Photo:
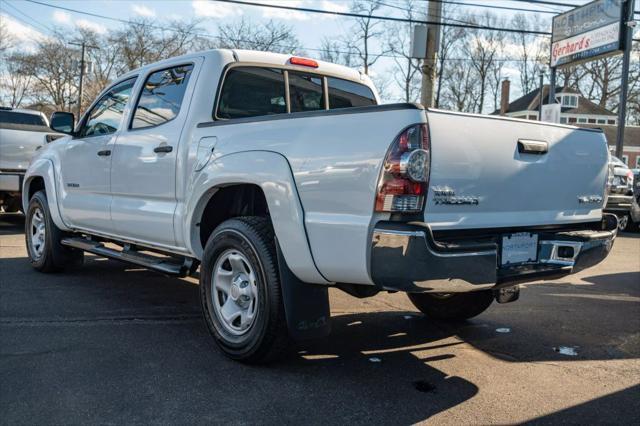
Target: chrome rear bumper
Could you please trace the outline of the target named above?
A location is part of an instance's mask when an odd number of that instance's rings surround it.
[[[371,252],[371,275],[376,286],[386,290],[413,292],[466,292],[504,287],[520,283],[544,279],[552,279],[590,267],[602,261],[611,250],[617,231],[617,217],[606,214],[600,224],[593,229],[559,232],[535,231],[539,238],[537,260],[514,265],[500,266],[500,241],[503,233],[495,233],[494,242],[478,244],[443,244],[435,240],[427,224],[401,224],[390,222],[380,222],[374,229]]]

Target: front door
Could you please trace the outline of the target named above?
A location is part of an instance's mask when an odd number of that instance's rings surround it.
[[[111,185],[112,201],[111,208],[112,220],[118,234],[133,240],[173,247],[176,243],[173,224],[173,218],[176,207],[176,160],[180,138],[193,84],[189,84],[194,65],[186,64],[149,72],[143,85],[126,130],[120,133],[115,146],[111,171]]]
[[[112,229],[110,214],[110,168],[114,143],[136,78],[132,78],[116,84],[100,98],[86,115],[77,135],[67,144],[60,158],[61,196],[62,213],[64,220],[73,227],[109,233]]]

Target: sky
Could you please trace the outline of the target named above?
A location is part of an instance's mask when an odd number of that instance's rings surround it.
[[[235,4],[204,0],[105,0],[101,1],[83,0],[37,0],[48,4],[121,19],[153,18],[161,21],[203,19],[201,26],[205,32],[215,34],[217,24],[245,17],[255,22],[266,22],[271,19],[283,22],[292,26],[308,56],[319,56],[319,52],[312,50],[319,48],[323,37],[333,38],[349,32],[353,22],[350,18]],[[123,25],[113,21],[53,8],[23,0],[0,0],[0,16],[23,49],[28,49],[31,42],[49,34],[54,27],[69,28],[76,26],[90,28],[100,33]],[[479,15],[488,10],[479,5],[488,5],[527,8],[540,11],[539,15],[550,23],[553,15],[541,12],[561,12],[569,9],[555,6],[539,5],[512,0],[455,0],[463,3],[474,4],[478,6],[458,6],[463,10]],[[256,2],[313,8],[340,12],[348,11],[350,0],[251,0]],[[403,4],[403,0],[383,0],[386,6],[377,13],[388,16],[402,16],[402,11],[395,7]],[[373,71],[390,69],[392,65],[391,59],[382,58]],[[507,19],[516,12],[494,9],[489,10]],[[517,80],[517,70],[507,68],[504,75]],[[584,4],[587,0],[560,0],[564,3]],[[425,11],[428,5],[424,2]]]

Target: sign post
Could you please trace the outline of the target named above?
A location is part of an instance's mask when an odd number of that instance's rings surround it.
[[[634,0],[628,0],[627,3],[626,13],[623,17],[623,24],[625,27],[625,33],[623,61],[622,69],[621,84],[620,99],[618,115],[618,123],[616,139],[616,148],[615,153],[617,158],[622,158],[623,152],[624,134],[626,122],[626,108],[628,88],[628,81],[630,62],[630,55],[632,47],[633,27],[635,23],[633,18],[634,10]]]
[[[616,146],[616,156],[622,155],[627,99],[629,65],[633,28],[633,13],[635,0],[596,0],[553,17],[550,66],[552,70],[551,75],[552,83],[555,87],[555,72],[557,67],[562,67],[624,53]],[[549,97],[550,103],[554,94],[554,87],[550,89]]]
[[[553,123],[560,123],[561,105],[557,103],[547,104],[542,107],[541,116],[541,121]]]

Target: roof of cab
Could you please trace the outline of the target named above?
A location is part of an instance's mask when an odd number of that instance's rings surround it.
[[[305,70],[309,70],[309,67],[291,65],[288,60],[297,55],[284,54],[260,51],[228,49],[214,49],[205,51],[196,52],[172,58],[146,65],[137,69],[128,72],[119,77],[119,79],[125,79],[147,69],[156,67],[165,63],[169,64],[181,60],[187,60],[199,57],[224,56],[232,56],[238,62],[254,63],[277,66],[291,66]],[[318,68],[313,68],[318,72],[340,76],[351,80],[362,81],[367,81],[366,77],[358,71],[348,67],[310,58],[318,62]]]

